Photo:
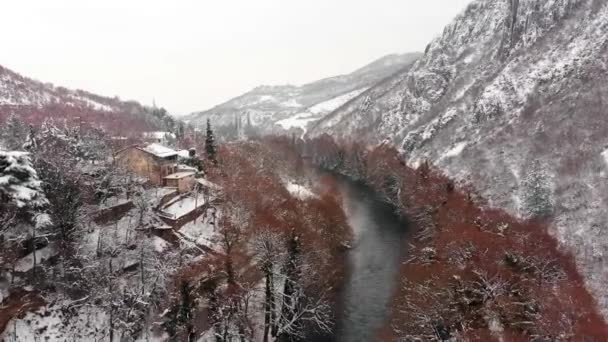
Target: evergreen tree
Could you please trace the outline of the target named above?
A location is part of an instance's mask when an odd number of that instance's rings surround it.
[[[2,138],[4,142],[5,147],[9,150],[20,150],[25,142],[28,132],[28,128],[18,116],[12,113],[7,119],[4,127],[1,132]]]
[[[11,203],[20,208],[22,207],[37,208],[44,206],[48,203],[43,191],[42,184],[36,171],[33,167],[28,153],[22,152],[10,152],[0,151],[0,209],[4,203]]]
[[[206,137],[205,144],[205,148],[207,156],[207,158],[215,164],[217,164],[215,140],[214,134],[211,125],[209,118],[207,121]]]
[[[539,161],[535,161],[530,169],[526,173],[521,189],[521,210],[525,217],[530,218],[544,218],[550,215],[553,210],[552,191],[551,180],[546,170]]]

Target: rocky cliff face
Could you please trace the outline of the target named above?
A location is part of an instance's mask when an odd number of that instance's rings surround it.
[[[386,56],[350,74],[333,77],[300,86],[287,85],[281,86],[260,86],[251,91],[206,111],[191,114],[184,119],[193,124],[204,124],[208,118],[226,134],[235,131],[235,135],[246,129],[252,129],[260,133],[267,133],[291,131],[301,133],[305,132],[309,124],[316,121],[382,80],[412,63],[421,54],[414,53],[408,54]]]
[[[310,137],[326,133],[346,139],[363,137],[372,143],[388,140],[400,147],[411,165],[427,159],[453,177],[471,182],[495,205],[524,216],[526,212],[521,197],[527,191],[524,180],[540,166],[544,170],[551,195],[554,233],[576,256],[579,265],[605,314],[608,314],[608,291],[604,288],[608,280],[608,240],[604,237],[608,229],[608,85],[608,2],[604,0],[479,0],[474,2],[445,29],[442,35],[429,44],[424,54],[411,69],[397,74],[367,91],[318,122],[309,132]]]

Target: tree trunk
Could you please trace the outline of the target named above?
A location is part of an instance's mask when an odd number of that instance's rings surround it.
[[[32,229],[32,233],[33,237],[32,236],[33,250],[32,254],[33,256],[33,261],[32,276],[35,281],[36,275],[36,233],[35,224]]]
[[[268,342],[268,336],[270,328],[271,322],[270,323],[271,314],[270,309],[271,311],[271,307],[270,303],[271,299],[270,276],[268,271],[266,274],[266,278],[265,301],[265,306],[264,325],[264,329],[263,342]]]

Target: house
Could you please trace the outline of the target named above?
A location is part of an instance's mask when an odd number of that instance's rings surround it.
[[[197,172],[189,171],[183,171],[181,172],[177,172],[169,175],[163,178],[164,179],[163,186],[169,187],[176,188],[180,193],[185,192],[192,190],[196,181],[195,177]]]
[[[177,151],[156,143],[153,143],[143,147],[137,146],[131,146],[118,151],[115,155],[116,162],[132,172],[142,177],[146,178],[152,183],[158,186],[164,186],[164,179],[175,172],[178,156]]]

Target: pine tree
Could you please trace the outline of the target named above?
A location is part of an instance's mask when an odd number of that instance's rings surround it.
[[[36,171],[32,166],[29,154],[24,152],[10,152],[0,151],[0,206],[4,203],[11,203],[20,208],[22,207],[37,208],[44,206],[48,203],[43,191],[41,182]]]
[[[521,187],[521,212],[528,218],[545,218],[551,214],[553,210],[552,192],[551,181],[547,171],[539,161],[535,161],[532,166],[527,172]]]
[[[214,134],[212,129],[211,126],[210,120],[208,118],[207,123],[205,146],[207,157],[207,158],[215,164],[217,164],[216,152],[215,139]]]
[[[23,122],[19,117],[12,113],[7,119],[4,127],[1,132],[5,147],[9,150],[20,150],[25,142],[28,132],[27,126]]]

